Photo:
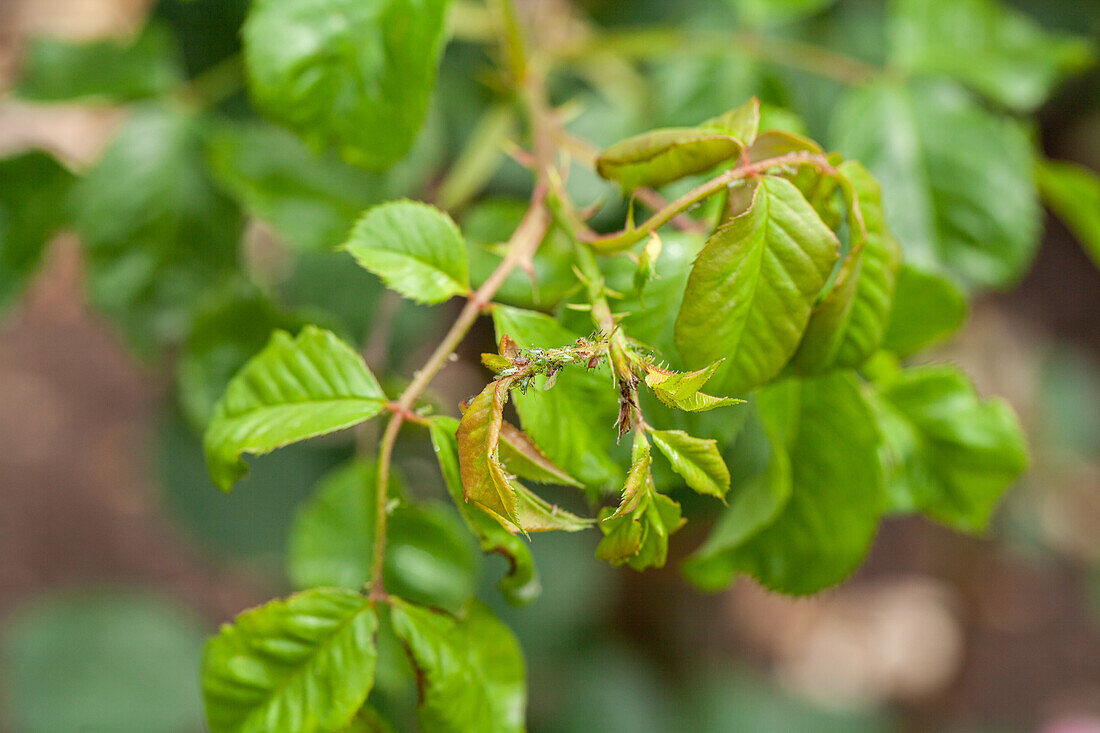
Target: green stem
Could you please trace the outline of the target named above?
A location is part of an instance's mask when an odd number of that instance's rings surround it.
[[[581,232],[578,238],[600,253],[612,253],[631,247],[684,211],[721,190],[735,181],[761,174],[772,168],[787,166],[808,165],[817,167],[828,175],[838,175],[836,170],[823,155],[804,152],[796,152],[733,168],[700,185],[673,201],[638,226],[615,233],[603,235],[591,235]]]
[[[450,360],[456,349],[513,270],[531,259],[548,231],[551,217],[547,203],[548,177],[553,165],[553,148],[550,136],[554,122],[545,102],[541,76],[532,72],[526,61],[517,65],[514,53],[523,53],[521,45],[517,51],[515,44],[522,41],[515,23],[515,12],[510,0],[501,0],[505,17],[505,42],[513,72],[521,69],[524,75],[516,77],[519,94],[530,118],[531,133],[534,141],[536,180],[529,208],[508,243],[505,258],[478,289],[470,295],[459,315],[443,339],[403,392],[391,410],[393,414],[380,441],[377,472],[375,533],[370,585],[370,598],[381,601],[387,597],[384,585],[384,563],[387,529],[388,484],[394,446],[401,427],[417,401],[436,375]]]

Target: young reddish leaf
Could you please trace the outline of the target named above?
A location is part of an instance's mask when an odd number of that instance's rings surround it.
[[[476,397],[469,404],[459,424],[456,437],[458,442],[460,471],[465,500],[474,502],[507,526],[519,527],[516,509],[516,493],[500,462],[498,448],[503,408],[511,381],[506,378],[491,383]]]
[[[478,538],[482,551],[499,553],[509,561],[510,569],[497,586],[509,603],[517,606],[531,602],[542,592],[536,567],[528,545],[483,511],[470,506],[463,498],[456,434],[460,422],[448,416],[436,416],[431,419],[429,426],[431,438],[447,488],[464,520]]]
[[[520,477],[537,482],[582,487],[582,484],[551,461],[526,433],[506,421],[501,424],[500,437],[500,457],[503,464],[508,470]]]

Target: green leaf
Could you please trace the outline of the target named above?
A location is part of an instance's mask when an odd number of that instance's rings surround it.
[[[266,221],[293,246],[304,249],[319,250],[333,247],[343,242],[363,209],[385,197],[385,188],[380,178],[345,164],[333,155],[317,155],[284,129],[258,122],[234,122],[219,125],[209,139],[207,155],[211,170],[219,184],[251,214]]]
[[[946,338],[958,330],[966,320],[968,304],[965,296],[950,280],[903,263],[898,273],[894,302],[883,344],[884,348],[903,358]]]
[[[933,366],[904,370],[879,385],[878,415],[885,441],[883,454],[893,510],[920,510],[937,520],[963,531],[978,532],[984,528],[1003,493],[1027,468],[1027,447],[1017,419],[1011,408],[1001,399],[982,401],[965,375],[952,366]]]
[[[1040,159],[1037,169],[1039,186],[1045,202],[1056,215],[1066,223],[1098,268],[1100,268],[1100,176],[1095,172],[1082,166],[1069,162]]]
[[[40,262],[47,242],[53,234],[68,224],[69,218],[68,195],[74,181],[74,176],[45,152],[29,151],[0,161],[0,314],[18,297]]]
[[[1034,159],[1028,138],[1017,122],[987,113],[955,89],[942,86],[881,84],[854,91],[838,106],[832,122],[832,137],[839,151],[864,163],[881,185],[889,227],[903,245],[906,261],[932,271],[945,268],[977,286],[1006,287],[1018,279],[1027,269],[1038,244],[1040,213],[1032,172]]]
[[[823,156],[824,152],[816,142],[793,132],[781,130],[765,130],[755,140],[746,152],[750,162],[754,163],[792,153],[801,152]]]
[[[591,372],[579,365],[562,369],[552,389],[544,391],[545,376],[537,376],[527,394],[515,394],[514,399],[523,429],[558,466],[569,466],[570,473],[590,488],[611,489],[617,482],[620,468],[608,457],[606,447],[613,442],[613,423],[618,410],[617,393],[603,368]],[[492,311],[497,340],[507,333],[522,349],[559,347],[574,344],[579,335],[568,330],[552,318],[542,313],[497,305]]]
[[[616,567],[627,564],[634,570],[640,571],[650,567],[659,568],[664,566],[667,560],[669,536],[678,530],[684,523],[679,505],[670,498],[655,491],[650,477],[639,504],[629,513],[618,517],[612,516],[614,510],[609,507],[601,511],[599,526],[604,535],[596,550],[596,557]]]
[[[676,321],[676,345],[689,365],[700,366],[725,358],[717,373],[726,393],[742,392],[773,379],[792,356],[809,319],[813,302],[824,286],[838,255],[839,242],[793,184],[781,178],[766,176],[754,187],[749,207],[717,229],[695,261]]]
[[[616,519],[632,512],[638,507],[642,500],[647,498],[648,488],[652,480],[651,471],[651,449],[648,441],[642,431],[635,431],[632,447],[631,465],[620,494],[620,502],[618,507],[607,519]]]
[[[203,660],[202,681],[210,733],[266,733],[270,731],[293,731],[300,733],[337,730],[348,724],[365,700],[373,684],[376,655],[374,636],[378,625],[374,603],[357,593],[339,589],[324,588],[305,591],[242,613],[207,643]]]
[[[1095,59],[1093,45],[1085,38],[1047,31],[1025,15],[996,0],[894,0],[889,26],[890,48],[893,63],[904,71],[953,77],[1002,104],[1020,111],[1031,111],[1044,102],[1061,79],[1086,69]]]
[[[698,392],[720,366],[721,361],[716,361],[704,369],[685,373],[673,372],[648,363],[643,366],[645,373],[644,381],[658,399],[667,406],[690,412],[705,411],[729,405],[741,403],[744,401],[730,397],[720,398]]]
[[[668,459],[672,467],[685,481],[689,487],[699,493],[723,499],[730,488],[730,474],[714,440],[697,438],[678,430],[657,430],[649,429],[649,433],[655,444]]]
[[[465,243],[458,228],[446,214],[426,204],[404,200],[379,205],[369,210],[357,223],[344,247],[365,268],[377,275],[390,287],[409,299],[422,303],[438,303],[457,295],[469,293],[469,280]]]
[[[792,490],[790,459],[784,446],[773,440],[770,459],[765,471],[755,475],[736,488],[730,506],[722,513],[705,541],[683,565],[684,574],[691,582],[704,591],[714,592],[727,588],[740,570],[738,548],[773,522],[786,505]]]
[[[205,433],[204,448],[212,481],[226,491],[247,472],[242,453],[261,455],[288,444],[350,427],[371,418],[383,409],[387,398],[359,355],[331,333],[314,327],[306,327],[296,339],[281,331],[275,332],[264,350],[248,362],[231,381]]]
[[[753,97],[747,102],[718,116],[707,120],[699,126],[703,128],[719,130],[741,142],[746,147],[751,146],[755,140],[759,131],[761,114],[759,98]]]
[[[470,603],[462,617],[456,617],[414,606],[394,597],[391,603],[391,617],[395,632],[404,643],[418,671],[421,693],[418,715],[421,729],[438,733],[505,733],[524,730],[526,699],[526,671],[520,647],[510,630],[494,617],[487,607],[476,601]]]
[[[346,161],[372,169],[384,169],[408,153],[422,124],[444,42],[443,23],[448,0],[383,0],[367,3],[350,0],[257,0],[252,5],[242,32],[251,93],[258,108],[289,127],[316,148],[335,146]]]
[[[654,130],[616,143],[601,153],[596,160],[596,170],[604,179],[616,181],[627,191],[637,188],[661,186],[687,176],[704,172],[724,161],[736,158],[746,146],[742,141],[719,129],[700,127],[696,128],[670,128]]]
[[[790,495],[772,522],[752,534],[727,525],[727,542],[709,547],[705,556],[723,552],[725,567],[749,574],[771,589],[792,594],[809,594],[840,582],[855,569],[871,543],[884,503],[883,478],[878,455],[880,437],[872,415],[861,395],[854,375],[838,371],[816,379],[792,380],[772,386],[758,393],[760,409],[770,435],[790,457]],[[784,467],[773,457],[773,467],[769,468],[766,490],[754,489],[754,493],[763,494],[756,517],[767,515],[784,492]]]
[[[239,213],[228,199],[218,193],[209,178],[203,158],[203,143],[198,120],[181,108],[151,105],[138,107],[93,168],[74,188],[76,226],[83,239],[87,270],[87,289],[92,304],[120,326],[133,344],[148,351],[161,344],[177,343],[188,331],[191,310],[202,294],[224,283],[236,270],[241,221]]]
[[[281,312],[254,287],[238,285],[204,303],[197,309],[191,331],[176,362],[176,379],[181,410],[196,429],[203,430],[212,418],[216,405],[234,374],[266,345],[272,331],[278,329],[297,331],[305,325],[305,320],[292,314]]]
[[[288,547],[288,574],[295,588],[331,586],[357,590],[369,583],[375,541],[376,469],[371,464],[351,463],[332,472],[320,482],[313,497],[299,508],[291,530]],[[458,610],[474,593],[477,577],[477,562],[467,535],[452,513],[439,505],[401,503],[389,513],[386,552],[384,559],[384,584],[387,591],[426,605],[451,610]],[[391,476],[391,492],[399,497],[400,482]]]
[[[202,730],[202,699],[196,673],[201,655],[204,629],[178,598],[170,599],[143,591],[112,587],[108,589],[52,591],[6,612],[0,652],[4,676],[4,722],[14,730],[30,733],[48,733],[64,731],[98,731],[114,733],[175,733]]]
[[[519,537],[509,532],[498,522],[483,512],[469,506],[463,496],[456,435],[460,422],[448,416],[437,416],[432,418],[429,427],[431,438],[446,485],[461,515],[471,530],[478,537],[482,551],[499,553],[509,561],[509,570],[497,586],[508,602],[514,605],[523,605],[532,601],[541,593],[541,585],[529,546]]]
[[[108,102],[122,102],[166,94],[182,82],[182,70],[175,42],[169,31],[162,25],[150,24],[133,41],[104,40],[76,43],[57,38],[37,38],[32,40],[25,54],[16,93],[23,98],[40,102],[53,102],[90,99]]]
[[[855,161],[847,161],[839,167],[849,208],[848,221],[852,239],[852,248],[840,266],[836,279],[823,300],[815,306],[795,358],[798,367],[812,373],[834,366],[858,367],[877,350],[883,341],[890,317],[900,259],[900,248],[886,227],[879,186],[861,164]]]

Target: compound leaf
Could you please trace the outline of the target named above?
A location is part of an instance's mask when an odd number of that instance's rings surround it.
[[[469,282],[466,246],[459,229],[446,214],[426,204],[405,200],[387,203],[371,208],[357,223],[344,247],[363,267],[377,275],[390,287],[409,299],[422,303],[438,303],[469,291]]]
[[[288,444],[350,427],[373,417],[385,406],[386,398],[379,385],[357,353],[331,333],[311,326],[304,328],[296,339],[281,331],[276,331],[266,347],[246,364],[230,382],[205,433],[204,448],[211,477],[216,485],[227,491],[247,471],[241,458],[242,453],[261,455]]]
[[[348,724],[365,700],[373,684],[376,656],[374,641],[377,619],[374,604],[360,594],[338,589],[322,588],[302,592],[242,613],[207,643],[203,660],[202,682],[211,733],[266,733],[270,731],[293,731],[303,733],[337,730]]]
[[[480,602],[472,601],[461,616],[457,617],[415,606],[394,597],[390,608],[394,631],[404,643],[418,672],[421,694],[418,716],[422,730],[440,733],[506,733],[524,730],[526,699],[526,671],[521,649],[513,634]]]

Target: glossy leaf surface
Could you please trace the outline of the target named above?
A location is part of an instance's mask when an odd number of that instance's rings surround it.
[[[461,616],[455,617],[393,599],[391,613],[394,630],[404,643],[419,673],[421,694],[418,716],[422,729],[439,733],[508,733],[524,730],[526,703],[526,671],[521,650],[511,631],[498,620],[486,606],[476,601],[471,602]]]
[[[245,473],[246,467],[240,456],[244,453],[261,455],[284,445],[350,427],[372,417],[384,408],[386,397],[359,355],[331,333],[314,327],[306,327],[295,339],[285,332],[277,331],[262,352],[249,361],[231,381],[204,436],[204,448],[212,481],[226,491]]]
[[[243,32],[244,48],[252,98],[260,109],[291,128],[315,148],[335,147],[346,161],[372,169],[385,169],[409,152],[423,121],[443,45],[443,22],[448,0],[383,0],[366,4],[352,0],[261,0],[252,4]]]
[[[838,241],[792,183],[783,179],[766,175],[756,186],[748,209],[726,222],[711,237],[692,267],[676,324],[676,345],[690,366],[704,365],[725,358],[715,381],[723,385],[726,393],[738,393],[773,379],[793,355],[810,316],[813,302],[823,287],[838,256]]]
[[[294,731],[302,733],[337,730],[349,723],[366,698],[373,683],[376,655],[373,638],[378,624],[373,602],[351,591],[325,588],[305,591],[244,612],[208,642],[204,653],[202,682],[211,733],[267,733],[271,731]]]
[[[369,210],[357,223],[344,247],[362,266],[379,276],[387,285],[405,297],[420,303],[438,303],[469,291],[469,278],[465,243],[456,225],[446,214],[426,204],[404,200],[379,205]]]

